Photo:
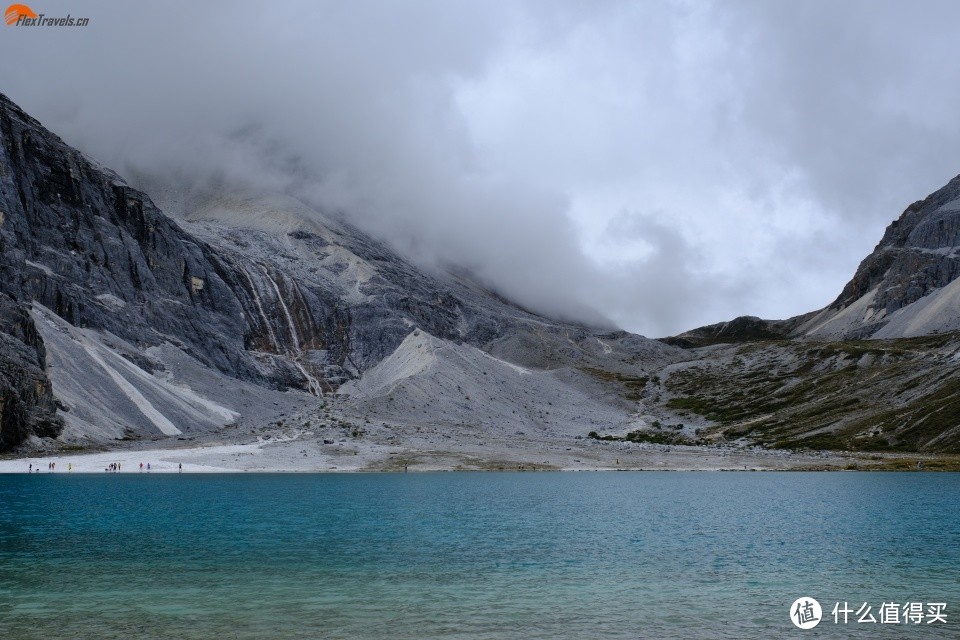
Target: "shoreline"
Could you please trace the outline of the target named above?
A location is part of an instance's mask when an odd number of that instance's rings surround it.
[[[800,453],[783,450],[719,450],[706,447],[683,447],[655,448],[626,452],[587,447],[558,452],[545,446],[511,450],[512,456],[504,455],[504,451],[456,451],[418,449],[362,443],[308,450],[305,441],[293,440],[263,440],[242,444],[212,444],[191,447],[128,449],[69,454],[55,453],[0,460],[0,474],[117,474],[124,475],[179,474],[307,473],[461,472],[694,471],[754,472],[773,471],[815,472],[832,471],[960,471],[960,456],[901,453],[852,453],[848,452]],[[109,470],[110,463],[119,463],[120,471]],[[52,461],[56,465],[53,471],[48,466]]]
[[[757,468],[749,469],[716,469],[668,468],[648,469],[642,468],[620,469],[602,468],[526,469],[416,469],[407,471],[387,470],[269,470],[265,469],[247,470],[236,470],[218,469],[199,471],[152,471],[136,472],[80,471],[48,472],[44,470],[29,472],[0,470],[0,476],[25,475],[68,475],[72,476],[131,475],[306,475],[366,475],[399,474],[479,473],[486,474],[513,473],[766,473],[960,473],[960,470],[925,469],[912,471],[877,467],[866,467],[853,469],[841,468],[829,468],[815,469],[798,467],[790,469]]]

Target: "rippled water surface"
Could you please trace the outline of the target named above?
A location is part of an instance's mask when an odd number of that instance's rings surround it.
[[[949,474],[812,473],[535,473],[316,475],[0,475],[0,638],[597,638],[960,637],[960,475]],[[834,624],[830,611],[837,601],[872,605],[875,618],[882,602],[947,602],[947,624],[889,625],[862,623]],[[808,632],[792,627],[787,608],[799,596],[813,596],[824,608],[823,623]]]

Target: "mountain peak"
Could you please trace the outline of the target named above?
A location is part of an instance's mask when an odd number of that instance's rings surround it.
[[[851,338],[870,337],[904,337],[960,329],[960,299],[953,284],[960,275],[960,175],[927,197],[908,206],[900,216],[889,225],[876,249],[861,263],[853,277],[833,303],[799,327],[799,332],[809,336]]]
[[[604,364],[615,368],[677,356],[669,346],[625,333],[615,334],[539,316],[450,274],[428,273],[363,231],[285,196],[228,191],[185,195],[181,217],[170,219],[148,197],[70,147],[2,95],[0,102],[0,279],[0,343],[0,407],[21,403],[17,413],[0,414],[0,447],[9,449],[32,435],[56,436],[61,428],[78,444],[207,432],[221,428],[218,416],[266,415],[232,397],[219,395],[227,383],[252,398],[274,398],[270,393],[289,392],[305,401],[335,393],[343,383],[362,376],[397,350],[415,327],[441,342],[499,353],[501,358],[538,363],[543,369]],[[205,390],[206,396],[183,394],[168,379],[194,372],[180,381]],[[209,419],[211,406],[224,408]],[[45,369],[48,357],[58,365]]]

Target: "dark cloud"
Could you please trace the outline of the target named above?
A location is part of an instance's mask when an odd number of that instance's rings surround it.
[[[430,264],[458,264],[529,307],[584,318],[589,307],[629,329],[658,336],[743,314],[785,318],[830,302],[887,224],[905,205],[938,187],[960,170],[959,84],[953,32],[960,10],[955,2],[626,2],[448,2],[164,3],[44,2],[45,13],[90,16],[91,26],[70,31],[2,28],[0,54],[6,62],[2,90],[71,143],[170,201],[169,192],[208,183],[285,192],[340,212]]]

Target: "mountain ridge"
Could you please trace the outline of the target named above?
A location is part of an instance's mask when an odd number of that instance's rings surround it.
[[[766,339],[811,337],[830,340],[849,339],[894,339],[960,330],[960,211],[960,174],[926,197],[911,204],[887,226],[881,239],[872,252],[861,262],[853,276],[834,301],[822,309],[783,320],[767,320],[743,316],[730,321],[696,328],[662,339],[669,344],[688,347]]]
[[[200,408],[182,410],[183,395],[150,379],[165,376],[185,357],[198,361],[190,383],[213,394],[232,378],[269,404],[299,406],[332,393],[393,353],[413,330],[420,329],[439,339],[498,351],[500,356],[549,368],[603,362],[614,369],[645,358],[657,361],[680,357],[671,347],[623,332],[600,331],[539,316],[458,277],[424,273],[383,244],[341,220],[326,218],[290,198],[219,196],[193,207],[184,220],[164,216],[148,196],[70,147],[0,93],[0,277],[0,289],[12,302],[0,310],[23,325],[22,335],[38,336],[33,345],[8,334],[22,353],[3,367],[6,406],[27,402],[30,407],[3,412],[12,423],[0,439],[6,448],[63,431],[75,446],[103,446],[115,440],[164,438],[173,432],[159,417],[167,405],[187,423],[177,429],[192,437],[222,429]],[[44,366],[43,344],[70,352],[84,367]],[[83,369],[96,385],[88,399],[78,392],[57,400],[57,388],[78,389]],[[262,421],[285,412],[248,409],[249,420]],[[44,391],[35,397],[18,390],[33,379]],[[108,365],[102,354],[114,354],[134,367]]]
[[[210,445],[279,447],[307,468],[400,469],[412,464],[450,468],[501,468],[515,463],[580,468],[583,458],[603,467],[625,460],[658,466],[672,447],[682,447],[688,469],[701,458],[722,469],[730,448],[765,457],[767,468],[830,464],[820,452],[793,463],[790,451],[763,452],[765,448],[960,452],[960,387],[960,333],[949,329],[960,314],[960,279],[956,275],[960,182],[955,181],[904,211],[832,306],[780,322],[743,317],[658,341],[621,331],[568,323],[532,313],[460,273],[426,272],[372,236],[283,195],[210,192],[190,203],[176,220],[166,215],[145,194],[68,146],[0,94],[0,450],[151,448],[170,441],[201,448]],[[927,339],[885,338],[894,331],[933,335]]]

